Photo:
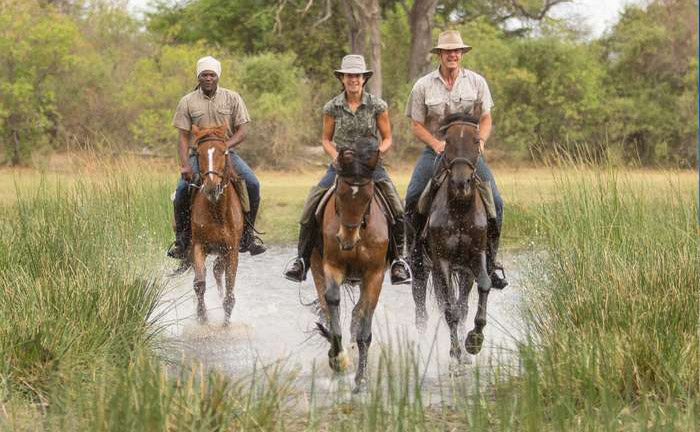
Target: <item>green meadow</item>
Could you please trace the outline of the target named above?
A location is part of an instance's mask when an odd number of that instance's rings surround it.
[[[426,403],[416,378],[420,373],[410,348],[399,343],[382,353],[367,396],[334,402],[304,401],[291,372],[272,367],[244,376],[229,376],[195,363],[164,356],[156,307],[164,289],[165,249],[172,239],[170,195],[176,181],[173,167],[165,162],[127,160],[102,165],[87,158],[64,166],[64,170],[0,170],[0,289],[0,429],[11,431],[434,431],[694,431],[699,429],[698,253],[696,173],[689,171],[655,171],[584,165],[494,170],[506,205],[505,246],[509,253],[527,256],[523,282],[528,337],[519,343],[516,364],[474,372],[471,386],[457,386],[458,402]],[[322,174],[321,170],[296,173],[260,172],[263,199],[259,226],[269,244],[290,244],[296,240],[296,223],[305,195]],[[388,167],[400,190],[405,191],[411,167]]]

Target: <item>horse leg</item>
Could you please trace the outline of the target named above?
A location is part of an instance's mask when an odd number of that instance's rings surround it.
[[[226,261],[223,255],[218,255],[215,260],[213,271],[218,293],[219,294],[219,298],[223,298],[224,294],[223,289],[223,283],[222,279],[224,272],[226,268]]]
[[[459,326],[461,330],[464,326],[468,313],[468,300],[474,281],[474,279],[469,272],[461,272],[459,276],[459,296],[457,302],[460,316],[459,321]]]
[[[197,318],[201,324],[206,323],[207,320],[205,303],[204,299],[204,295],[206,287],[206,277],[205,260],[206,256],[203,245],[200,242],[193,245],[193,263],[195,276],[194,281],[194,288],[197,298]]]
[[[367,387],[367,372],[368,352],[372,338],[372,320],[381,290],[384,274],[384,269],[383,268],[370,269],[366,270],[362,281],[360,298],[353,311],[352,317],[351,330],[352,339],[357,343],[359,355],[358,368],[356,372],[354,393],[364,392]]]
[[[324,270],[325,288],[324,299],[328,309],[329,323],[329,330],[326,336],[331,345],[328,354],[330,367],[336,372],[344,372],[349,366],[349,361],[347,356],[343,349],[342,342],[342,333],[340,323],[340,305],[341,285],[344,279],[344,275],[342,271],[328,264],[324,264]]]
[[[239,252],[238,248],[234,247],[229,250],[225,258],[225,265],[226,273],[225,271],[226,289],[223,305],[225,314],[224,321],[224,326],[229,324],[232,311],[235,305],[234,289],[237,271]]]
[[[317,303],[318,307],[317,314],[323,325],[327,325],[329,321],[329,313],[325,298],[325,282],[322,259],[317,249],[314,249],[311,256],[310,265],[311,272],[314,282],[317,294]]]
[[[451,343],[450,354],[451,360],[456,364],[461,363],[462,351],[458,333],[459,327],[460,314],[453,291],[451,276],[451,267],[449,263],[446,259],[440,259],[438,262],[437,270],[433,272],[434,286],[438,302],[443,312],[450,331],[450,339]]]
[[[479,353],[482,347],[484,337],[482,331],[486,324],[488,295],[490,290],[490,278],[487,277],[486,264],[486,257],[484,252],[481,252],[479,259],[479,268],[480,274],[478,278],[478,289],[479,295],[478,306],[474,321],[475,328],[469,332],[465,341],[465,347],[468,353],[474,355]]]
[[[416,268],[413,274],[412,291],[415,307],[415,324],[419,332],[423,333],[427,326],[428,315],[426,308],[426,293],[428,274],[427,270],[422,266]]]

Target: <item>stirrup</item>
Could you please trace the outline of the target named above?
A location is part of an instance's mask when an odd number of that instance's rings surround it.
[[[413,279],[412,274],[411,266],[409,265],[407,261],[402,258],[397,258],[391,263],[390,268],[390,277],[392,285],[396,285],[411,284]],[[391,269],[396,263],[402,263],[404,268],[408,273],[408,277],[404,280],[399,282],[399,281],[394,279]]]
[[[288,260],[285,266],[285,271],[283,272],[283,276],[288,280],[297,283],[302,283],[306,278],[307,271],[305,262],[303,261],[305,260],[300,257],[297,256]],[[292,261],[298,260],[297,259],[301,262],[302,270],[301,276],[299,281],[288,276],[286,271]]]

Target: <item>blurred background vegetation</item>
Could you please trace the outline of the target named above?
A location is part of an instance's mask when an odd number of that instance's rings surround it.
[[[586,149],[586,153],[614,164],[689,167],[696,165],[697,95],[697,0],[651,0],[643,6],[628,4],[616,25],[601,37],[593,38],[571,21],[550,18],[551,7],[569,0],[483,1],[381,0],[156,0],[144,15],[132,15],[123,0],[0,0],[0,163],[7,165],[41,164],[52,152],[88,148],[112,155],[139,153],[175,156],[176,134],[170,123],[177,100],[195,86],[194,63],[202,55],[213,55],[223,61],[221,85],[240,92],[253,115],[252,133],[240,151],[252,165],[276,169],[296,168],[312,158],[320,133],[320,108],[341,89],[331,72],[347,52],[363,52],[376,72],[372,90],[380,92],[390,105],[396,144],[392,157],[397,162],[421,146],[412,138],[402,110],[415,78],[433,67],[424,54],[442,30],[455,27],[474,48],[462,64],[486,77],[495,100],[495,132],[490,144],[490,158],[515,163],[538,161],[562,150]]]

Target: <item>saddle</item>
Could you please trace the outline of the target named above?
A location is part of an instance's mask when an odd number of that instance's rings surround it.
[[[445,180],[447,176],[447,172],[443,172],[429,180],[429,181],[421,194],[418,202],[417,209],[418,213],[424,216],[428,216],[434,195]],[[477,180],[474,185],[478,189],[486,210],[488,219],[496,219],[497,215],[491,186],[489,182]]]

